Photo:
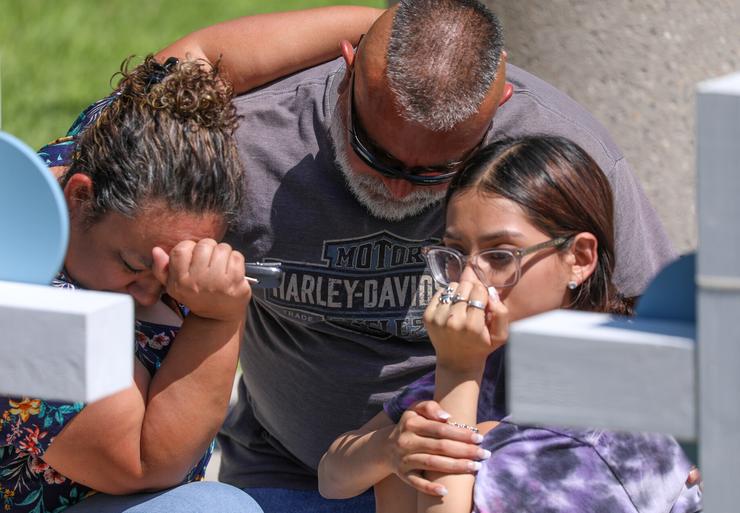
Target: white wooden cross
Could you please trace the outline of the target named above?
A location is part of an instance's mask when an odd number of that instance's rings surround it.
[[[525,424],[555,424],[670,433],[682,440],[699,444],[699,465],[704,483],[704,509],[711,513],[730,513],[740,509],[740,312],[740,73],[699,84],[697,105],[699,245],[696,270],[697,304],[696,324],[672,320],[641,319],[627,320],[604,315],[567,311],[550,312],[513,325],[508,347],[508,403],[513,421]]]
[[[33,397],[50,400],[90,402],[131,385],[133,373],[134,310],[132,299],[128,295],[78,290],[65,290],[48,286],[52,277],[61,268],[68,238],[67,212],[59,186],[54,182],[42,161],[22,142],[6,133],[0,132],[0,395]]]

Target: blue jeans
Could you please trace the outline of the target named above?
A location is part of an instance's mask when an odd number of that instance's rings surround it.
[[[260,506],[265,513],[375,513],[375,503],[374,494],[372,489],[354,498],[340,500],[324,499],[317,490],[296,490],[276,488],[245,488],[244,491],[252,497]]]
[[[251,497],[237,488],[223,483],[213,482],[194,482],[159,492],[117,496],[102,494],[96,494],[84,500],[78,504],[66,510],[65,513],[264,513],[258,505]]]

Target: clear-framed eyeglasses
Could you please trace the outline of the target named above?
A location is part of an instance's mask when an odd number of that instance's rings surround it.
[[[561,248],[571,241],[572,236],[554,238],[526,248],[504,249],[489,249],[467,256],[454,249],[442,246],[429,246],[422,248],[422,253],[427,260],[433,277],[440,285],[445,286],[452,282],[459,282],[465,267],[469,263],[478,278],[486,287],[505,288],[514,286],[519,280],[521,276],[521,260],[526,256],[548,248]]]

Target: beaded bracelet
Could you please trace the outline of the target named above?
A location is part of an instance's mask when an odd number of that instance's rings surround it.
[[[476,434],[479,433],[479,429],[477,427],[469,425],[462,423],[458,423],[448,419],[447,423],[456,427],[467,429],[471,431]]]

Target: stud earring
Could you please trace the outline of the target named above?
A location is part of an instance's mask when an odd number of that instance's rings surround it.
[[[574,280],[570,280],[567,285],[568,289],[573,290],[575,290],[578,285]]]

